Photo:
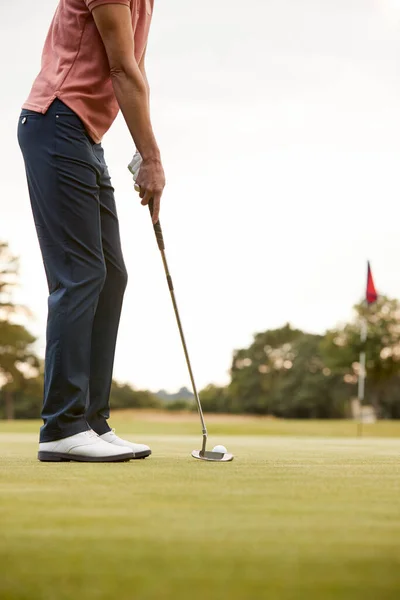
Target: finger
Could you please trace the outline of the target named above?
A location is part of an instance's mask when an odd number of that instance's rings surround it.
[[[140,198],[144,198],[144,197],[146,193],[146,189],[140,186],[139,185],[140,189],[140,190],[139,194]]]
[[[146,191],[144,195],[142,196],[141,194],[142,199],[141,203],[143,206],[148,205],[149,202],[152,196],[152,194],[150,191]]]
[[[161,196],[160,194],[156,194],[153,198],[153,207],[152,220],[153,224],[157,223],[159,219],[160,209],[160,204]]]

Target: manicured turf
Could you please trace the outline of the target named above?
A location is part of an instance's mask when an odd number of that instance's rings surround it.
[[[350,437],[347,423],[317,424],[229,420],[226,424],[211,419],[212,443],[224,443],[236,456],[234,463],[210,464],[190,459],[190,450],[199,447],[201,436],[191,434],[199,429],[197,424],[178,415],[176,424],[162,416],[137,418],[135,427],[129,414],[114,418],[114,425],[130,437],[151,443],[154,453],[150,459],[115,465],[41,464],[35,460],[37,423],[0,424],[0,599],[83,600],[114,598],[121,600],[243,600],[254,599],[283,600],[398,600],[400,593],[400,424],[392,424],[388,438],[367,437],[358,439]],[[286,436],[249,435],[275,428]],[[384,430],[377,427],[375,434],[388,435]],[[319,430],[326,437],[316,437]]]
[[[233,435],[277,435],[331,437],[355,437],[358,433],[358,425],[352,420],[287,420],[264,417],[207,414],[206,419],[210,434],[218,436]],[[135,433],[141,435],[153,434],[196,435],[200,432],[199,420],[197,412],[189,413],[185,412],[128,410],[116,412],[113,416],[112,425],[120,432]],[[400,438],[400,421],[380,421],[373,424],[363,424],[362,430],[364,437],[395,437]],[[37,421],[32,420],[7,422],[0,420],[0,432],[37,433],[40,425]]]

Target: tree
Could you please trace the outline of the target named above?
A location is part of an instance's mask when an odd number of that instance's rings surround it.
[[[233,406],[232,399],[230,395],[229,387],[221,387],[210,384],[200,392],[200,396],[202,407],[205,412],[224,413],[235,412],[235,407]],[[195,403],[191,402],[193,410],[197,410],[197,406]]]
[[[344,383],[343,376],[333,373],[327,366],[321,348],[322,336],[305,333],[293,342],[292,351],[293,358],[291,368],[287,369],[274,399],[275,404],[272,406],[273,414],[277,416],[291,418],[312,418],[316,419],[335,418],[343,418],[349,411],[349,402],[351,397],[352,389]]]
[[[288,324],[282,328],[257,334],[249,348],[236,351],[234,355],[231,372],[232,378],[229,390],[232,405],[236,411],[272,415],[289,418],[318,418],[343,417],[346,413],[350,392],[339,375],[333,374],[325,364],[321,349],[322,336],[304,333]]]
[[[288,324],[282,328],[255,334],[253,343],[248,348],[238,350],[234,352],[231,370],[231,382],[229,386],[229,392],[232,398],[232,405],[240,412],[260,414],[272,414],[272,407],[275,403],[274,398],[287,369],[291,368],[293,358],[292,345],[294,341],[304,334],[299,330],[294,329]]]
[[[11,291],[17,282],[18,272],[18,259],[10,251],[7,244],[4,242],[0,241],[0,314],[3,315],[15,311],[15,306],[11,301],[10,295]]]
[[[110,398],[110,404],[112,409],[143,408],[162,408],[162,403],[161,401],[157,396],[146,390],[135,390],[127,384],[121,384],[114,381],[112,383]]]
[[[368,338],[365,346],[367,375],[366,398],[375,408],[381,417],[400,417],[400,304],[398,300],[382,296],[373,305],[367,306],[363,302],[354,307],[356,315],[353,321],[340,328],[327,332],[322,348],[326,363],[334,373],[341,375],[346,383],[354,386],[357,381],[360,367],[359,362],[359,357],[362,346],[360,338],[361,321],[366,318],[368,325]]]
[[[15,305],[12,300],[12,294],[18,280],[18,260],[10,251],[6,243],[0,241],[0,380],[1,394],[4,405],[4,414],[7,419],[12,419],[15,415],[14,401],[16,392],[23,390],[28,379],[38,374],[39,362],[31,347],[35,339],[24,326],[16,322],[19,314],[28,314],[27,310],[20,306]]]
[[[38,419],[40,418],[43,401],[43,393],[44,379],[41,366],[40,372],[37,377],[26,379],[20,389],[15,391],[13,394],[14,400],[14,419]]]

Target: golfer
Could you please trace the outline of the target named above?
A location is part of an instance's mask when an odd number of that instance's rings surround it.
[[[159,151],[152,129],[149,113],[149,92],[144,63],[154,0],[60,0],[44,45],[41,70],[22,109],[18,125],[18,138],[24,159],[31,204],[49,288],[44,397],[38,459],[44,461],[70,460],[94,462],[109,462],[143,458],[151,454],[149,446],[132,443],[119,438],[109,427],[109,399],[117,334],[127,275],[122,253],[114,194],[101,143],[103,137],[121,109],[135,145],[143,160],[137,181],[143,206],[154,200],[153,223],[157,222],[165,179]]]

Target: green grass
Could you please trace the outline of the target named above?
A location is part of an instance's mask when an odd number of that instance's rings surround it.
[[[43,464],[35,461],[38,422],[0,424],[0,600],[87,600],[116,598],[120,600],[334,600],[398,600],[400,593],[400,424],[368,426],[367,434],[383,437],[354,438],[354,423],[283,422],[255,419],[210,419],[211,443],[223,442],[237,456],[231,464],[213,464],[192,460],[189,453],[200,444],[197,421],[179,416],[180,422],[166,421],[162,415],[150,418],[127,414],[115,417],[113,425],[132,439],[151,442],[154,454],[150,459],[115,465]]]
[[[260,435],[336,437],[357,437],[357,423],[350,420],[287,420],[262,417],[227,415],[205,415],[210,434],[219,436],[232,435],[246,436]],[[196,435],[199,431],[199,421],[197,413],[183,413],[151,411],[122,411],[113,413],[112,426],[117,428],[119,432],[135,433],[141,435],[146,434]],[[395,437],[400,438],[400,420],[398,421],[380,421],[374,424],[363,424],[363,437]],[[0,420],[0,433],[37,433],[40,423],[34,420],[21,420],[8,422]]]

